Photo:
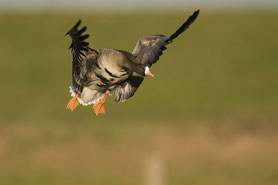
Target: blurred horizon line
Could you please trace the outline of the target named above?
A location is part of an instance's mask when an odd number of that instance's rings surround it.
[[[105,11],[140,11],[144,10],[151,11],[161,11],[202,9],[205,10],[267,10],[271,10],[278,11],[278,1],[271,0],[267,0],[263,2],[256,0],[248,0],[242,1],[236,0],[231,2],[227,1],[219,0],[214,0],[210,1],[204,0],[198,0],[192,1],[190,0],[186,2],[178,0],[174,0],[170,2],[161,0],[162,1],[154,0],[145,0],[133,2],[126,2],[126,0],[120,0],[116,3],[109,0],[104,2],[99,0],[93,1],[85,0],[81,0],[78,2],[71,0],[65,1],[67,0],[48,0],[50,1],[41,0],[37,1],[33,0],[26,0],[22,1],[12,0],[0,0],[0,12],[22,12],[29,11],[33,12],[40,11],[38,12],[45,11],[43,12],[52,11],[59,11],[66,12],[74,10],[79,12],[82,11],[87,12],[92,10],[96,12]]]
[[[66,13],[74,11],[77,13],[93,13],[93,12],[97,13],[118,12],[139,12],[143,11],[148,12],[160,12],[183,11],[194,11],[198,9],[209,12],[212,11],[220,11],[220,12],[224,11],[231,12],[229,11],[238,12],[259,11],[263,11],[278,12],[278,6],[268,6],[260,7],[254,6],[250,7],[242,6],[207,6],[209,7],[203,6],[199,6],[195,5],[197,6],[174,6],[166,8],[167,7],[146,7],[142,6],[136,7],[132,6],[128,7],[114,7],[92,6],[69,6],[63,7],[59,6],[53,7],[43,7],[29,6],[8,8],[0,7],[0,14],[3,13],[22,13],[26,12],[35,13],[53,12]]]

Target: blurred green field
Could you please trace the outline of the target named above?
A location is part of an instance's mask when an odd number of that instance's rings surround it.
[[[92,107],[78,107],[73,113],[65,109],[70,97],[68,88],[71,84],[71,57],[69,49],[70,39],[64,36],[80,17],[87,26],[92,48],[115,48],[131,51],[140,37],[158,33],[171,34],[182,24],[193,11],[168,11],[160,12],[64,13],[53,12],[43,13],[0,13],[0,67],[1,89],[0,126],[0,185],[87,185],[91,184],[108,185],[143,185],[144,163],[153,153],[159,154],[163,159],[166,166],[165,184],[178,185],[182,184],[203,185],[274,185],[278,184],[278,106],[278,46],[278,12],[248,11],[201,11],[200,15],[190,29],[171,44],[157,63],[151,68],[155,78],[145,80],[133,98],[124,103],[116,104],[110,96],[106,102],[106,116],[95,116]]]

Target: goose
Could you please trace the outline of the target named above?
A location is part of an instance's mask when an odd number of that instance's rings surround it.
[[[169,44],[189,27],[195,20],[198,17],[200,10],[196,10],[182,25],[176,32],[168,36],[158,34],[151,36],[146,36],[140,39],[131,53],[126,51],[107,48],[98,50],[91,48],[86,40],[90,36],[87,34],[83,35],[87,28],[85,25],[82,29],[78,29],[81,23],[81,19],[65,34],[70,36],[72,40],[70,47],[72,55],[72,84],[70,87],[70,91],[72,98],[68,103],[66,108],[72,111],[80,104],[86,106],[94,104],[93,108],[96,114],[96,115],[105,114],[104,104],[108,95],[115,93],[114,100],[118,103],[126,101],[134,95],[136,91],[143,81],[145,77],[154,77],[150,70],[150,67],[157,62],[165,49],[167,44]]]

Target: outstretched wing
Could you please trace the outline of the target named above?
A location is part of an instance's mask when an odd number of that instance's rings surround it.
[[[162,52],[166,49],[166,45],[172,42],[177,37],[182,33],[189,28],[189,27],[195,20],[199,14],[200,10],[196,10],[187,20],[176,32],[169,36],[159,35],[150,36],[144,37],[138,41],[132,53],[136,58],[136,63],[139,63],[147,65],[150,67],[153,64],[158,61],[159,57],[164,53]]]
[[[197,17],[199,13],[199,10],[196,10],[188,19],[176,32],[169,36],[159,35],[150,36],[144,37],[138,41],[132,53],[136,59],[137,60],[133,61],[139,64],[143,64],[150,67],[153,64],[158,61],[159,57],[164,53],[162,52],[166,49],[166,45],[170,43],[177,37],[182,33],[189,28],[190,25],[194,22]],[[143,81],[144,77],[136,76],[133,74],[130,79],[121,86],[116,89],[115,96],[115,100],[118,104],[121,101],[125,101],[129,98],[133,96],[140,85]]]
[[[73,28],[69,30],[67,34],[65,35],[70,35],[71,39],[72,37],[72,42],[69,48],[71,49],[72,54],[73,58],[72,67],[72,82],[74,87],[77,92],[74,93],[81,93],[83,88],[83,86],[80,79],[80,75],[82,67],[83,66],[85,62],[84,58],[86,57],[85,52],[88,51],[88,47],[89,43],[84,41],[90,36],[88,34],[84,35],[82,34],[86,31],[86,27],[84,27],[79,30],[78,28],[81,23],[81,20],[79,20]]]

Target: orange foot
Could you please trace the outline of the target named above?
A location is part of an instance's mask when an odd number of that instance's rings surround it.
[[[96,115],[101,114],[105,114],[104,104],[108,94],[110,93],[108,92],[110,91],[106,90],[105,95],[101,100],[94,105],[94,107],[93,107],[96,114]]]
[[[79,95],[80,94],[76,94],[75,97],[72,98],[69,102],[66,108],[66,109],[70,109],[72,112],[79,104],[78,99],[77,99]]]

